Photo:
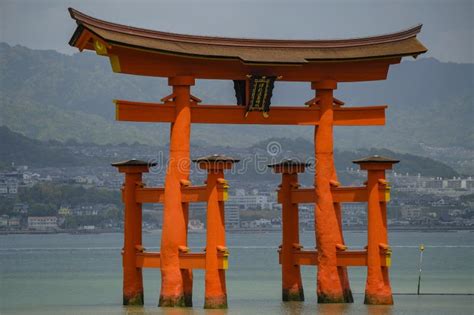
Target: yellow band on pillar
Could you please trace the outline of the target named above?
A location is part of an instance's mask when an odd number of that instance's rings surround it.
[[[121,73],[121,69],[119,57],[116,55],[109,55],[109,58],[113,72],[117,73]]]
[[[94,48],[97,54],[100,55],[107,55],[107,48],[105,44],[100,41],[96,39],[95,41],[94,39]]]

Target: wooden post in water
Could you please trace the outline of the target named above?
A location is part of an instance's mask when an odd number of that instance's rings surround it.
[[[367,191],[368,197],[368,225],[367,266],[367,277],[364,304],[390,305],[393,304],[392,290],[390,284],[387,264],[383,265],[381,260],[385,255],[385,259],[390,259],[391,250],[388,244],[386,213],[386,204],[388,197],[381,198],[380,193],[388,195],[388,184],[385,178],[385,171],[392,168],[393,164],[398,163],[399,161],[375,155],[370,157],[354,161],[354,163],[359,164],[361,169],[368,171]]]
[[[144,294],[143,289],[142,269],[136,267],[136,256],[137,252],[142,251],[142,205],[136,201],[136,188],[142,185],[142,173],[148,172],[150,166],[157,165],[134,159],[115,163],[111,165],[118,168],[119,173],[125,173],[125,180],[122,191],[122,196],[124,203],[124,243],[122,255],[123,255],[123,305],[143,305]]]
[[[294,251],[299,249],[299,221],[298,204],[291,201],[291,190],[298,187],[298,173],[303,173],[307,164],[291,160],[285,160],[277,164],[269,165],[275,173],[282,173],[282,181],[278,193],[278,201],[282,206],[282,242],[280,252],[280,257],[282,272],[282,301],[304,301],[304,293],[301,275],[300,266],[295,264]]]
[[[219,256],[228,256],[228,251],[226,247],[225,230],[224,202],[227,198],[227,183],[224,178],[224,170],[232,168],[233,164],[239,160],[224,156],[216,155],[202,157],[192,161],[197,163],[199,168],[207,170],[207,215],[206,236],[205,291],[205,299],[204,308],[211,309],[218,309],[227,308],[227,295],[225,273],[226,266],[219,266]],[[219,199],[219,188],[223,188],[223,196]],[[227,261],[225,257],[224,261]]]
[[[187,204],[182,202],[181,182],[189,180],[190,164],[191,100],[190,88],[195,82],[194,77],[182,76],[169,78],[169,85],[173,87],[173,97],[175,108],[175,116],[170,131],[170,148],[169,159],[165,181],[165,191],[161,248],[161,269],[162,279],[159,306],[192,306],[192,270],[180,268],[179,255],[179,248],[187,245]]]
[[[333,140],[334,112],[333,103],[334,105],[333,90],[337,88],[337,82],[333,80],[325,80],[312,83],[312,89],[316,89],[316,96],[319,100],[318,104],[320,109],[320,121],[314,133],[316,168],[314,183],[315,187],[316,200],[315,211],[315,229],[317,244],[319,264],[317,274],[317,289],[318,303],[342,303],[346,302],[344,294],[346,281],[340,277],[345,274],[340,273],[337,264],[336,245],[341,242],[341,237],[334,202],[331,191],[331,184],[334,175],[333,166],[334,161],[333,152],[334,147]]]

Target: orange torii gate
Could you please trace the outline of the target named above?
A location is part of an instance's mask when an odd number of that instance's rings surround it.
[[[190,162],[190,135],[191,123],[232,124],[298,125],[314,125],[315,156],[317,161],[313,188],[299,189],[297,183],[297,173],[304,171],[305,165],[286,161],[271,167],[278,173],[282,173],[282,184],[279,190],[279,201],[283,206],[283,240],[280,253],[283,275],[283,300],[304,300],[299,265],[318,265],[317,294],[319,303],[347,303],[353,301],[346,266],[368,266],[365,304],[393,304],[388,275],[390,255],[386,226],[386,208],[388,185],[385,179],[385,171],[398,161],[376,156],[355,162],[368,172],[368,183],[362,187],[341,187],[337,179],[333,154],[333,126],[385,125],[385,106],[343,107],[344,103],[332,96],[338,82],[385,80],[390,66],[399,63],[404,56],[417,56],[428,51],[416,38],[421,29],[421,25],[397,33],[363,38],[339,40],[261,40],[182,35],[136,28],[95,19],[73,9],[68,9],[78,25],[69,43],[81,51],[85,49],[109,57],[113,72],[167,78],[173,92],[158,103],[150,103],[116,100],[116,119],[120,121],[163,122],[171,123],[170,151],[164,188],[145,188],[141,176],[151,166],[142,161],[132,160],[113,164],[126,175],[123,191],[125,218],[123,262],[124,280],[124,304],[143,304],[142,268],[161,268],[162,280],[159,306],[192,306],[192,269],[206,269],[205,308],[228,307],[225,279],[228,251],[226,247],[223,220],[227,186],[223,173],[237,160],[221,156],[204,157],[194,161],[209,173],[206,186],[192,186],[189,180]],[[248,111],[254,98],[250,87],[257,82],[253,77],[283,81],[309,82],[316,95],[303,106],[272,106],[270,113],[266,107],[263,113]],[[368,202],[368,247],[361,251],[348,251],[344,242],[341,220],[341,204],[345,202]],[[200,104],[201,100],[190,93],[196,79],[235,80],[243,105]],[[141,242],[141,203],[164,202],[164,212],[161,251],[156,253],[145,252]],[[207,245],[205,253],[190,253],[187,247],[188,203],[199,201],[208,202],[207,223]],[[317,251],[305,251],[298,243],[297,204],[302,202],[315,203]]]

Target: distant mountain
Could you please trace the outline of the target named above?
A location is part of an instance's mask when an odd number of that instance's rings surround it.
[[[13,163],[16,165],[26,165],[38,167],[41,166],[54,166],[59,167],[80,165],[86,163],[85,159],[74,155],[66,149],[65,149],[63,144],[50,142],[48,143],[33,139],[28,138],[18,133],[13,132],[4,126],[0,128],[0,160],[4,167],[9,166]]]
[[[62,141],[73,139],[83,142],[109,143],[136,142],[164,145],[169,139],[167,124],[146,124],[114,122],[113,98],[143,101],[156,101],[171,91],[165,79],[116,74],[112,72],[107,59],[91,53],[83,53],[70,56],[53,51],[32,50],[21,46],[12,47],[3,43],[0,48],[0,124],[33,138],[45,140],[53,139]],[[473,106],[474,64],[443,63],[431,58],[405,62],[392,66],[387,81],[360,83],[340,84],[334,95],[346,102],[345,106],[389,104],[386,127],[337,127],[335,134],[337,148],[352,149],[363,147],[385,147],[398,151],[422,154],[428,154],[423,148],[445,148],[456,147],[474,149],[474,111]],[[313,128],[292,126],[193,125],[192,140],[202,144],[226,144],[243,147],[270,137],[283,137],[313,139]],[[235,103],[232,82],[199,80],[192,93],[209,103]],[[302,104],[314,95],[308,84],[286,83],[277,83],[274,92],[273,104]]]
[[[0,127],[0,168],[10,166],[13,162],[17,165],[27,165],[35,167],[56,167],[109,165],[112,158],[101,155],[85,155],[84,152],[117,152],[117,145],[78,144],[71,141],[64,143],[53,141],[42,141],[28,138],[5,127]],[[268,170],[264,176],[255,172],[257,160],[255,156],[271,158],[269,152],[278,153],[272,157],[279,161],[284,158],[298,158],[304,161],[311,161],[314,165],[314,160],[308,160],[314,158],[314,147],[311,141],[301,138],[292,139],[288,138],[271,138],[260,142],[248,148],[233,148],[231,153],[227,147],[203,145],[192,145],[192,157],[212,153],[224,153],[241,158],[250,157],[248,171],[243,174],[236,175],[234,179],[243,180],[247,179],[260,180],[274,176]],[[374,154],[379,154],[400,159],[401,163],[396,166],[397,172],[449,178],[459,175],[452,168],[440,162],[428,158],[407,154],[402,154],[383,149],[364,149],[355,151],[335,151],[335,157],[336,167],[340,170],[351,168],[357,168],[351,160]],[[143,145],[123,145],[121,151],[125,156],[114,156],[113,161],[134,157],[148,159],[150,152],[158,153],[157,148]],[[159,147],[166,157],[168,148]],[[133,152],[134,156],[127,156]],[[270,148],[275,147],[277,152]],[[266,164],[263,169],[267,170]]]
[[[420,174],[424,176],[429,176],[449,178],[459,175],[453,168],[441,162],[425,157],[397,152],[382,148],[373,148],[369,149],[343,150],[336,150],[334,154],[336,167],[339,171],[351,168],[359,168],[351,161],[373,155],[380,155],[400,160],[399,164],[395,165],[394,170],[399,173]],[[296,158],[302,161],[306,161],[314,157],[314,143],[303,138],[290,139],[288,138],[270,138],[255,144],[248,149],[253,152],[264,151],[272,151],[272,147],[277,147],[279,152],[279,159],[286,158]]]

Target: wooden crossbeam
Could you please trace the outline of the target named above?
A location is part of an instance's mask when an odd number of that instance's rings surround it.
[[[180,269],[206,269],[206,253],[184,253],[180,252],[179,255]],[[141,252],[136,254],[136,268],[161,268],[161,256],[159,252]],[[218,269],[228,269],[228,255],[222,253],[218,253]]]
[[[358,250],[356,251],[337,251],[337,266],[367,266],[367,250]],[[318,250],[294,250],[292,254],[293,254],[293,260],[295,265],[318,265]],[[391,253],[387,252],[381,252],[380,254],[381,266],[389,267],[391,264]]]
[[[270,111],[270,115],[267,119],[259,112],[251,112],[245,117],[246,110],[243,106],[229,105],[193,105],[191,108],[191,123],[218,124],[252,124],[275,125],[319,125],[320,111],[317,107],[287,106],[273,106]],[[115,100],[116,108],[116,120],[121,121],[150,122],[173,122],[175,118],[175,105],[171,102],[167,104],[135,102],[120,100]],[[385,125],[385,113],[386,105],[380,106],[358,107],[344,107],[334,108],[334,125],[345,126]]]
[[[135,192],[136,192],[136,199],[138,203],[164,203],[164,188],[148,187],[143,188],[137,188]],[[182,186],[181,189],[182,198],[182,202],[190,203],[191,202],[206,202],[208,197],[207,194],[207,190],[206,186]],[[221,185],[217,187],[218,195],[218,201],[227,201],[227,188]]]
[[[342,203],[361,202],[367,202],[368,200],[367,188],[364,186],[360,187],[331,187],[331,190],[334,202]],[[296,188],[291,190],[291,203],[312,203],[316,202],[316,196],[314,188]],[[388,202],[390,197],[389,196],[389,190],[382,188],[379,191],[379,195],[380,201]],[[278,196],[278,202],[282,202],[281,198]]]
[[[139,203],[163,203],[164,201],[164,188],[137,188],[135,194],[136,192],[136,201]]]

